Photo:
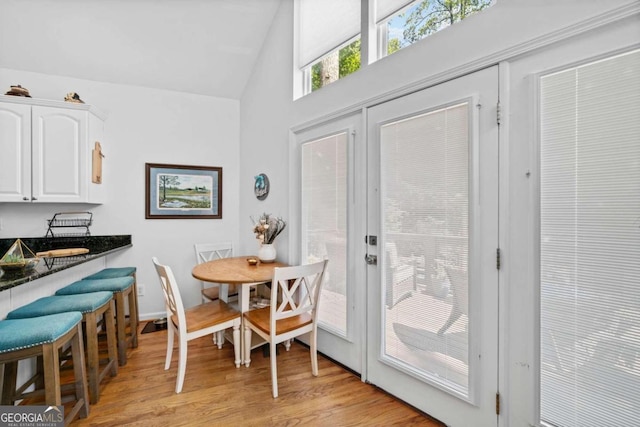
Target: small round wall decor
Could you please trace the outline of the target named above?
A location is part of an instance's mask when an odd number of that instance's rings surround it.
[[[270,186],[268,177],[262,173],[254,177],[255,181],[254,186],[254,193],[258,200],[265,200],[269,194]]]

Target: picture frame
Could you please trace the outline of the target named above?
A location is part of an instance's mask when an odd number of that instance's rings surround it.
[[[222,167],[198,166],[150,163],[145,163],[145,196],[146,202],[145,219],[222,219]]]

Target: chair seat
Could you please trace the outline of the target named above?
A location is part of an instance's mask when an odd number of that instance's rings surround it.
[[[67,312],[35,318],[17,319],[12,319],[0,321],[0,353],[5,353],[37,346],[47,343],[52,343],[71,331],[82,319],[82,314],[79,312]]]
[[[312,317],[309,313],[305,313],[285,319],[278,320],[276,323],[276,335],[283,334],[297,329],[312,323]],[[265,307],[263,308],[249,311],[244,313],[244,317],[248,320],[255,326],[266,334],[270,334],[270,307]]]
[[[124,277],[133,275],[136,271],[136,267],[117,267],[115,268],[106,268],[98,272],[83,278],[83,280],[106,279]]]
[[[216,300],[211,302],[199,305],[185,310],[186,324],[187,333],[193,332],[199,330],[234,319],[239,316],[239,312],[220,300]],[[178,320],[176,315],[172,315],[171,319],[176,328],[178,325]]]
[[[105,292],[98,292],[74,295],[51,296],[41,298],[17,309],[12,311],[7,314],[7,319],[21,319],[74,311],[85,313],[93,312],[107,303],[113,298],[112,292]]]
[[[63,288],[59,289],[56,293],[56,295],[70,295],[102,291],[117,292],[124,292],[133,285],[134,281],[133,277],[129,276],[122,277],[103,279],[84,279],[73,283]]]
[[[62,413],[64,425],[69,425],[76,417],[85,418],[89,416],[89,401],[81,325],[83,315],[79,312],[66,312],[46,316],[21,319],[0,320],[0,375],[2,379],[0,405],[36,405],[43,401],[45,406],[54,407],[63,405],[62,390],[71,387],[74,391],[73,404],[67,404],[70,396],[65,390],[65,408]],[[60,373],[61,366],[66,363],[60,355],[66,348],[70,348],[73,368],[73,381],[63,383]],[[27,375],[26,380],[18,368],[19,363],[36,357],[35,373]],[[25,425],[33,423],[12,423],[10,419],[8,425]],[[22,421],[30,421],[23,417]]]

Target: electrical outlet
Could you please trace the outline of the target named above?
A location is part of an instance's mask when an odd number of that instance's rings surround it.
[[[137,292],[139,297],[143,297],[145,294],[145,285],[143,284],[137,284]]]

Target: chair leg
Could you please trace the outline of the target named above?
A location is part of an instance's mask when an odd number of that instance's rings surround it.
[[[216,342],[213,344],[216,344],[218,348],[218,349],[222,349],[225,340],[224,335],[225,331],[223,330],[215,333],[213,334],[216,335],[217,335]]]
[[[317,346],[317,334],[315,331],[311,333],[310,348],[310,353],[312,369],[312,375],[317,376],[318,376],[318,369]]]
[[[273,341],[270,344],[270,365],[271,369],[272,389],[272,393],[274,398],[278,397],[277,371],[276,356],[276,345]]]
[[[179,336],[179,353],[178,370],[178,374],[176,386],[176,393],[180,393],[183,387],[186,370],[187,360],[187,349],[188,343],[185,337]]]
[[[233,336],[234,356],[234,360],[236,368],[240,368],[241,361],[240,354],[241,356],[240,329],[240,324],[233,324]]]
[[[168,325],[167,338],[167,348],[165,362],[165,370],[168,370],[170,366],[172,357],[174,342],[174,331],[172,323],[171,325]],[[167,318],[168,322],[172,320]]]

